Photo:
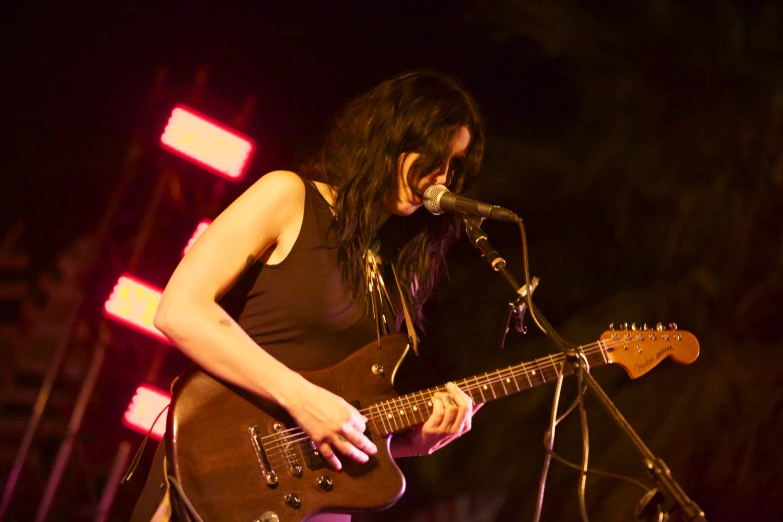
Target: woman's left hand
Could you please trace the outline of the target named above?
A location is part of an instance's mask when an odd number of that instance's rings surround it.
[[[446,384],[447,392],[436,392],[432,398],[432,414],[422,427],[407,434],[401,440],[393,439],[392,455],[398,457],[430,454],[456,439],[471,429],[473,415],[482,405],[475,406],[472,399],[452,382]]]

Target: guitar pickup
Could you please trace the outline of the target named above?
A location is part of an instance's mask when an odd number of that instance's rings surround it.
[[[307,447],[303,453],[307,467],[312,470],[316,470],[328,467],[328,466],[325,460],[320,454],[315,445],[314,441],[310,440],[306,443]]]

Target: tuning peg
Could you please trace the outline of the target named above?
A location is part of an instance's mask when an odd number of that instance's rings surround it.
[[[647,324],[648,323],[644,323],[642,329],[646,331],[647,330],[649,330],[649,328]]]
[[[608,326],[608,327],[610,331],[614,331],[615,330],[614,325],[614,323],[610,323]]]
[[[629,328],[629,326],[627,322],[625,323],[623,323],[624,329],[625,330],[627,331]]]
[[[631,328],[631,330],[635,331],[637,330],[637,326],[636,323],[632,323]]]
[[[659,321],[656,325],[655,329],[659,331],[663,331],[666,330],[666,326],[665,326],[660,322]]]
[[[678,327],[676,323],[669,323],[669,329],[672,330],[678,330]]]

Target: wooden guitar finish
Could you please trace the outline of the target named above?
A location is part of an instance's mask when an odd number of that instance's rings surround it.
[[[274,423],[283,423],[287,429],[296,426],[288,415],[278,406],[219,381],[194,367],[176,381],[168,422],[168,433],[172,435],[168,460],[186,495],[204,521],[263,521],[265,513],[275,513],[282,522],[303,520],[316,512],[332,510],[343,512],[383,509],[392,505],[403,495],[406,480],[390,455],[390,434],[382,435],[369,423],[370,437],[379,449],[366,465],[342,457],[343,470],[338,472],[323,463],[315,469],[309,469],[296,447],[299,464],[304,468],[300,478],[293,474],[287,459],[277,458],[273,468],[278,480],[276,487],[267,486],[249,434],[249,429],[258,425],[263,435],[275,435]],[[380,349],[374,341],[334,366],[324,370],[301,373],[307,380],[339,395],[360,409],[369,405],[398,395],[392,387],[392,375],[407,348],[407,337],[401,333],[383,337]],[[301,507],[295,508],[285,502],[288,494],[300,496]],[[329,492],[318,485],[319,477],[332,478],[332,488]],[[267,515],[270,521],[277,520]]]
[[[432,395],[437,391],[446,391],[445,385],[400,396],[393,389],[394,375],[408,349],[406,335],[394,334],[368,344],[334,366],[323,370],[302,372],[306,379],[344,398],[369,418],[367,434],[379,449],[365,465],[342,457],[343,469],[335,472],[316,452],[311,441],[280,407],[220,381],[193,367],[175,382],[167,423],[169,475],[173,475],[195,510],[204,521],[257,522],[297,522],[322,511],[353,512],[384,509],[395,503],[405,491],[405,479],[389,453],[390,436],[423,424],[432,412]],[[663,327],[604,331],[599,342],[580,347],[582,364],[590,368],[609,363],[618,363],[634,379],[652,370],[659,362],[668,357],[681,364],[694,362],[699,354],[699,343],[691,333]],[[563,353],[461,379],[455,383],[478,404],[526,390],[572,372]]]

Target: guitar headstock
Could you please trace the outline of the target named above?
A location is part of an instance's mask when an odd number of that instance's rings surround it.
[[[632,379],[638,378],[651,370],[661,361],[667,357],[671,357],[676,362],[682,364],[689,364],[695,361],[699,355],[699,344],[695,336],[690,332],[678,330],[676,324],[672,323],[667,327],[659,323],[654,328],[649,328],[646,324],[641,327],[625,323],[619,330],[610,325],[610,330],[603,333],[600,337],[608,362],[618,364],[623,367]]]

